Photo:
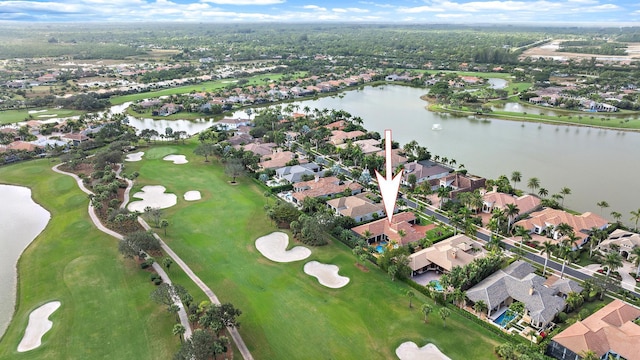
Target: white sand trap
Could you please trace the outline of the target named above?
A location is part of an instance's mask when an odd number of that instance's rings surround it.
[[[338,266],[331,264],[326,264],[320,263],[316,261],[310,261],[304,265],[304,272],[309,275],[316,277],[321,285],[332,288],[339,288],[343,287],[349,283],[350,279],[347,277],[342,276],[338,274],[339,270]]]
[[[43,114],[41,115],[36,116],[39,118],[51,118],[56,117],[59,115],[57,114]]]
[[[61,304],[59,301],[52,301],[41,306],[31,312],[29,316],[29,321],[26,330],[22,339],[18,346],[17,351],[20,352],[24,352],[38,348],[41,344],[41,338],[53,327],[53,321],[48,320],[49,316],[59,308]]]
[[[45,112],[49,111],[46,109],[42,109],[44,110],[30,110],[29,109],[28,114],[33,114]]]
[[[287,234],[280,232],[274,232],[257,239],[255,243],[256,248],[262,255],[275,262],[292,262],[305,259],[311,255],[311,250],[303,246],[297,246],[289,250],[286,250],[289,242],[289,239]]]
[[[156,185],[155,186],[147,185],[142,188],[140,193],[139,191],[132,196],[143,200],[130,202],[127,207],[131,211],[135,211],[144,212],[144,209],[148,206],[152,208],[159,208],[164,209],[176,205],[177,201],[177,195],[165,193],[166,189],[164,186]]]
[[[174,164],[184,164],[188,163],[188,160],[186,160],[186,156],[184,155],[168,155],[164,157],[163,160],[168,161],[173,161]]]
[[[184,195],[184,199],[187,201],[193,201],[200,200],[201,198],[201,193],[198,191],[193,190],[191,191],[187,191]]]
[[[452,360],[441,352],[434,344],[430,343],[420,348],[413,342],[403,342],[396,350],[396,354],[400,360],[419,360],[423,359],[438,360]]]
[[[125,161],[132,162],[141,161],[144,154],[144,152],[137,152],[135,153],[127,154],[125,160]]]

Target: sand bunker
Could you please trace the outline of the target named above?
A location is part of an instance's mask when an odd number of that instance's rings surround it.
[[[418,360],[423,359],[446,360],[452,360],[442,353],[435,345],[430,343],[420,348],[413,342],[403,342],[396,350],[396,354],[400,360]]]
[[[127,154],[125,160],[125,161],[132,162],[141,161],[144,154],[144,152],[137,152],[135,153]]]
[[[49,110],[45,109],[42,109],[44,110],[30,110],[29,109],[28,114],[34,114],[43,112],[47,112]]]
[[[188,160],[186,160],[186,156],[184,155],[168,155],[164,157],[163,160],[168,161],[173,161],[174,164],[184,164],[188,163]]]
[[[51,118],[56,117],[59,115],[57,114],[43,114],[41,115],[36,116],[39,118]]]
[[[297,246],[289,250],[286,250],[289,242],[289,239],[287,234],[280,232],[275,232],[268,235],[258,238],[255,243],[256,248],[262,255],[275,262],[291,262],[305,259],[311,255],[311,250],[302,246]]]
[[[53,327],[53,321],[48,320],[49,316],[59,308],[61,304],[59,301],[54,301],[43,305],[31,312],[29,316],[29,321],[24,335],[16,350],[19,352],[24,352],[38,348],[41,344],[41,340],[45,333],[46,333]]]
[[[130,211],[135,211],[144,212],[144,209],[148,206],[152,208],[159,208],[164,209],[176,205],[177,201],[177,196],[174,194],[169,194],[165,193],[166,189],[164,186],[157,185],[153,186],[148,185],[143,187],[141,192],[138,192],[133,195],[134,198],[138,198],[143,200],[131,202],[127,207]]]
[[[347,277],[342,276],[338,274],[339,270],[338,266],[331,264],[323,264],[316,261],[310,261],[304,265],[304,272],[309,275],[316,277],[321,285],[332,288],[339,288],[343,287],[349,283],[350,279]]]
[[[184,195],[184,200],[189,201],[193,201],[200,200],[201,198],[201,194],[199,191],[195,191],[195,190],[193,191],[187,191]]]

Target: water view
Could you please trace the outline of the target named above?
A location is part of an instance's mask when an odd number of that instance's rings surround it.
[[[526,181],[533,176],[539,178],[543,187],[549,190],[550,195],[559,192],[562,187],[569,187],[573,193],[564,200],[565,205],[577,211],[592,211],[609,218],[611,210],[623,214],[622,221],[629,223],[629,212],[640,208],[640,193],[632,190],[635,186],[634,179],[640,178],[640,169],[634,166],[636,155],[640,153],[640,133],[561,125],[552,125],[470,117],[457,117],[447,114],[432,113],[426,109],[427,103],[419,98],[427,92],[423,89],[391,85],[348,91],[342,95],[297,102],[302,110],[306,105],[311,109],[342,109],[362,118],[367,129],[381,133],[388,128],[393,129],[393,139],[403,144],[415,139],[428,148],[432,154],[454,159],[472,173],[489,178],[496,178],[503,174],[509,176],[515,170],[522,172],[522,182],[516,186],[526,191]],[[138,129],[153,128],[162,133],[167,126],[175,130],[184,130],[192,134],[207,128],[213,124],[212,120],[200,121],[139,119],[129,116],[129,123]],[[553,115],[553,111],[510,102],[505,106],[506,110]],[[611,205],[602,212],[595,204],[603,199]],[[245,112],[236,112],[233,117],[248,117]],[[114,111],[121,111],[125,107],[117,106]],[[442,131],[433,131],[434,125]],[[497,83],[493,86],[504,86]]]
[[[30,189],[24,187],[4,185],[0,185],[0,198],[4,204],[0,208],[0,249],[0,286],[3,290],[0,294],[0,336],[4,333],[10,321],[14,311],[17,279],[16,264],[21,254],[31,242],[46,226],[50,218],[50,213],[32,200]]]

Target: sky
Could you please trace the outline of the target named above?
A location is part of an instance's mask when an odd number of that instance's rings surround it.
[[[0,21],[45,22],[129,22],[133,21],[156,22],[211,22],[215,23],[296,22],[327,22],[425,24],[526,24],[584,26],[640,26],[640,1],[636,0],[510,0],[506,1],[454,0],[12,0],[8,1],[0,0]]]

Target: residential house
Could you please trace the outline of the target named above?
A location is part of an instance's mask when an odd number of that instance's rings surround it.
[[[575,235],[579,238],[574,245],[574,249],[581,246],[588,240],[588,234],[592,228],[605,229],[608,225],[608,221],[600,216],[590,212],[587,212],[580,215],[574,215],[562,210],[546,208],[540,211],[532,213],[530,217],[519,221],[514,224],[517,226],[521,226],[533,233],[541,235],[546,232],[547,236],[551,238],[557,242],[562,236],[556,229],[559,224],[564,223],[568,224],[573,228]]]
[[[338,145],[350,140],[358,138],[358,137],[366,135],[364,132],[358,130],[347,132],[340,130],[332,130],[331,133],[332,134],[329,138],[329,142],[334,145]]]
[[[418,184],[426,181],[438,179],[445,177],[452,171],[452,169],[428,160],[421,161],[415,161],[404,164],[404,169],[402,183],[408,186],[408,179],[409,175],[414,174],[416,177],[416,183]]]
[[[155,116],[170,116],[168,115],[174,114],[180,111],[182,107],[181,105],[177,105],[173,103],[169,103],[161,106],[157,111],[155,110],[151,113]]]
[[[377,203],[370,199],[371,193],[361,193],[351,196],[338,198],[327,201],[327,206],[332,209],[336,215],[350,217],[359,222],[366,221],[383,217],[385,214],[384,205],[380,202]]]
[[[86,135],[82,133],[70,133],[62,136],[62,139],[67,141],[71,143],[75,146],[79,146],[82,142],[88,141],[90,138]]]
[[[480,244],[463,234],[459,234],[439,242],[425,249],[421,250],[409,255],[409,265],[414,273],[421,273],[425,271],[432,270],[443,272],[448,272],[456,266],[464,267],[477,258],[485,256],[486,252]]]
[[[397,166],[401,165],[404,165],[408,160],[403,154],[401,149],[392,149],[391,152],[391,159],[392,167],[394,170]],[[385,157],[386,159],[386,154],[385,150],[382,150],[378,152],[377,151],[376,155],[381,157]]]
[[[274,169],[284,167],[288,163],[296,158],[296,154],[290,151],[282,151],[278,152],[263,156],[261,161],[259,165],[261,169]],[[304,160],[300,160],[300,163],[305,162]]]
[[[617,250],[624,259],[631,260],[633,256],[632,252],[634,248],[640,246],[640,234],[627,231],[619,229],[614,230],[605,241],[604,239],[599,245],[598,249],[605,252],[609,252],[617,246]]]
[[[341,194],[349,193],[349,195],[354,195],[360,193],[364,186],[352,181],[342,181],[336,177],[331,177],[319,178],[317,175],[314,180],[299,182],[294,184],[294,192],[292,196],[294,203],[301,204],[306,197],[312,197],[317,198],[322,197],[326,197],[330,198],[336,195]]]
[[[247,119],[224,118],[214,123],[216,127],[220,128],[218,129],[234,130],[241,126],[247,126],[252,123],[250,119],[248,119]]]
[[[276,169],[275,177],[279,182],[283,182],[293,184],[301,181],[304,175],[319,176],[323,176],[324,171],[321,171],[319,165],[315,163],[311,162],[306,164],[299,165],[287,166]]]
[[[352,142],[353,145],[357,146],[361,149],[363,154],[368,155],[366,154],[376,153],[382,150],[382,149],[376,145],[380,145],[380,141],[375,139],[365,139],[361,140],[357,140]],[[344,143],[337,145],[337,147],[342,149],[346,148],[348,144]]]
[[[585,351],[592,350],[599,359],[615,359],[640,360],[640,326],[633,322],[640,317],[640,310],[620,300],[616,299],[584,320],[579,320],[560,333],[553,337],[547,349],[547,355],[562,360],[580,360]]]
[[[468,299],[474,303],[482,300],[488,307],[488,316],[492,318],[498,315],[515,301],[523,303],[525,308],[523,319],[533,327],[539,329],[543,329],[550,323],[559,312],[565,309],[566,302],[562,297],[557,295],[557,291],[544,286],[545,278],[535,274],[535,268],[530,264],[519,259],[504,269],[499,270],[471,288],[467,292]]]
[[[227,139],[227,140],[232,146],[249,144],[254,142],[255,139],[250,135],[247,133],[240,133],[236,132],[233,136]]]
[[[43,151],[43,147],[29,142],[21,141],[15,141],[7,145],[0,145],[0,152],[10,151],[11,150],[24,151],[35,152],[39,152]]]
[[[483,188],[486,182],[485,178],[470,175],[466,175],[458,172],[456,172],[440,178],[436,180],[431,180],[432,188],[434,183],[436,184],[435,189],[442,187],[449,187],[452,189],[449,194],[449,198],[455,198],[458,193],[467,192],[472,192],[477,189]]]
[[[513,218],[516,219],[523,215],[539,209],[541,206],[541,201],[538,197],[528,194],[519,197],[514,195],[498,192],[494,190],[489,192],[485,192],[481,190],[483,204],[481,211],[487,214],[492,214],[495,209],[505,210],[508,204],[512,204],[516,206],[518,210],[518,214]]]
[[[253,142],[245,145],[235,145],[234,148],[237,149],[242,148],[246,151],[249,151],[253,153],[262,157],[267,156],[274,153],[274,148],[276,147],[276,143],[259,143]]]
[[[400,245],[405,245],[409,243],[418,241],[424,237],[427,231],[435,227],[433,224],[426,226],[418,225],[416,217],[412,212],[403,212],[393,215],[390,223],[386,217],[375,221],[370,223],[358,226],[351,229],[352,231],[365,238],[369,244],[384,241],[390,243],[395,242]]]

